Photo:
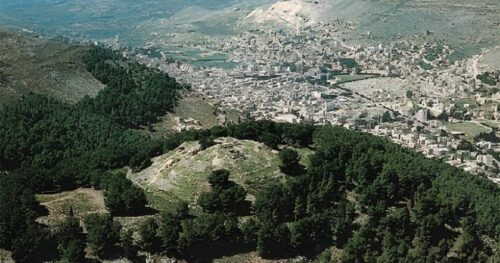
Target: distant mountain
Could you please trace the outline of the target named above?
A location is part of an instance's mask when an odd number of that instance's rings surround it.
[[[153,33],[164,32],[164,24],[159,22],[171,19],[176,19],[176,14],[191,10],[195,10],[190,19],[198,21],[203,17],[212,14],[244,9],[251,10],[260,6],[274,2],[276,0],[258,0],[254,1],[232,0],[171,0],[167,1],[159,0],[148,0],[144,1],[130,0],[112,0],[108,1],[94,0],[82,1],[60,0],[53,1],[33,0],[24,0],[22,1],[0,1],[0,24],[19,27],[25,27],[37,32],[45,33],[51,35],[60,35],[80,39],[86,39],[101,40],[118,36],[122,42],[127,45],[137,46],[144,45]],[[167,24],[171,32],[178,30],[182,24],[194,22],[181,20]],[[199,13],[197,10],[206,10],[206,13]],[[149,25],[145,31],[143,25]]]
[[[233,0],[228,1],[218,0],[171,0],[167,1],[155,0],[140,1],[132,0],[119,0],[101,1],[97,0],[79,1],[57,0],[58,1],[25,0],[23,1],[0,1],[0,24],[30,29],[39,33],[50,35],[61,35],[76,39],[101,41],[117,37],[121,44],[129,46],[144,46],[149,43],[170,42],[173,33],[190,34],[187,41],[214,36],[226,35],[246,29],[235,25],[265,26],[295,28],[340,19],[354,22],[354,32],[346,40],[357,42],[381,43],[401,39],[409,39],[416,35],[425,35],[429,42],[444,42],[451,45],[465,56],[476,54],[482,48],[495,46],[500,40],[498,15],[500,11],[500,6],[497,0],[474,1],[458,0],[289,0],[257,0],[253,1]]]
[[[366,39],[375,42],[383,42],[401,39],[407,39],[417,35],[426,34],[429,41],[444,41],[468,55],[476,52],[483,47],[489,47],[497,45],[500,40],[498,15],[500,11],[500,6],[497,0],[476,1],[454,0],[382,0],[378,1],[368,0],[319,0],[315,1],[307,0],[283,0],[274,4],[257,8],[244,19],[247,23],[265,25],[278,25],[293,28],[315,24],[319,22],[330,22],[340,18],[355,22],[355,28],[352,40],[358,39],[361,35],[369,33],[370,37]]]

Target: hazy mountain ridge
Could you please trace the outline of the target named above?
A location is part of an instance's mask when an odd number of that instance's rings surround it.
[[[463,46],[461,51],[469,55],[478,51],[480,47],[493,47],[500,39],[498,32],[499,28],[498,13],[500,13],[500,7],[497,1],[467,1],[407,0],[403,1],[389,0],[377,1],[349,0],[327,0],[319,1],[297,0],[280,1],[272,5],[261,7],[257,9],[244,19],[247,23],[257,23],[263,26],[267,23],[284,25],[293,28],[313,25],[320,22],[329,22],[339,19],[351,21],[355,23],[355,29],[352,35],[352,40],[357,40],[363,35],[370,35],[365,40],[373,42],[384,42],[411,38],[415,35],[427,34],[429,40],[444,41],[457,47]],[[472,53],[468,50],[472,48]]]
[[[362,42],[379,43],[411,38],[415,35],[427,34],[429,42],[442,41],[459,48],[467,56],[475,54],[483,47],[491,47],[500,41],[498,15],[500,8],[496,0],[481,1],[393,0],[369,1],[357,0],[323,0],[319,1],[301,0],[278,1],[274,0],[243,1],[239,0],[227,1],[216,0],[204,1],[185,1],[175,0],[166,2],[157,0],[139,1],[130,0],[90,1],[48,1],[32,0],[28,1],[0,3],[0,24],[25,28],[50,35],[61,35],[78,39],[104,40],[118,36],[122,45],[143,46],[152,41],[168,42],[172,33],[196,32],[197,38],[215,35],[224,35],[236,33],[240,30],[247,30],[248,26],[262,27],[266,25],[296,28],[339,19],[354,22],[354,30],[349,38],[354,43]],[[241,28],[236,25],[246,25]]]
[[[100,1],[96,0],[86,1],[49,1],[32,0],[28,1],[0,3],[0,23],[7,25],[19,27],[26,27],[38,32],[53,35],[62,35],[74,38],[100,40],[113,37],[118,35],[124,44],[136,46],[145,44],[151,33],[158,31],[154,24],[145,30],[138,32],[133,29],[141,28],[141,24],[173,18],[184,10],[202,9],[211,12],[220,13],[220,10],[251,9],[270,2],[272,0],[260,0],[249,3],[241,0],[228,1],[216,0],[200,1],[196,0],[190,1],[174,0],[170,1],[150,0],[146,1],[120,0]],[[193,17],[199,20],[198,15]],[[173,29],[178,28],[174,25]]]

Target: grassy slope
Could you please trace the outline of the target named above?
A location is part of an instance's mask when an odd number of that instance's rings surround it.
[[[87,215],[95,213],[109,213],[109,212],[105,205],[105,199],[103,191],[87,188],[79,188],[75,190],[48,194],[39,194],[36,196],[42,207],[46,209],[46,213],[37,219],[37,221],[52,228],[56,227],[58,223],[65,219],[69,212],[70,208],[72,208],[77,218],[83,222],[83,220]],[[152,215],[144,215],[146,216],[132,217],[121,216],[114,218],[118,221],[127,229],[137,231],[141,223]],[[0,249],[0,262],[3,263],[2,258],[2,252]]]
[[[86,46],[81,46],[38,38],[8,31],[0,28],[0,105],[13,103],[24,94],[31,92],[38,93],[42,93],[69,102],[75,102],[86,95],[95,96],[104,86],[85,70],[84,66],[79,62],[79,58],[86,50]]]
[[[287,263],[298,262],[302,262],[302,261],[291,259],[264,259],[259,256],[256,252],[247,252],[249,253],[244,253],[232,256],[228,256],[217,259],[214,260],[214,263],[231,263],[236,262],[267,263]]]

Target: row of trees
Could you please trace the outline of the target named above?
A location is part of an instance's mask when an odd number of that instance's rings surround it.
[[[496,134],[496,130],[492,130],[491,132],[483,132],[478,135],[474,137],[474,141],[477,142],[483,140],[489,142],[496,143],[500,143],[500,136],[499,138]]]

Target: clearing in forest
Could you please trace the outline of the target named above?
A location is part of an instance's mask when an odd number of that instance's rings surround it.
[[[40,203],[41,206],[47,209],[47,214],[37,219],[38,222],[51,226],[55,225],[68,215],[70,208],[72,208],[77,218],[81,219],[87,215],[93,213],[106,213],[107,211],[105,204],[103,192],[101,191],[90,188],[79,188],[75,190],[51,194],[41,194],[37,195],[37,199]]]
[[[249,193],[248,199],[253,200],[255,193],[270,185],[274,182],[278,182],[287,178],[279,169],[280,162],[278,156],[278,152],[261,143],[248,140],[239,140],[227,137],[214,140],[216,144],[201,151],[198,141],[186,142],[174,150],[153,159],[153,165],[137,173],[129,172],[127,177],[146,191],[151,205],[156,209],[162,210],[169,209],[170,205],[180,200],[194,203],[202,192],[209,191],[210,186],[207,180],[209,174],[215,169],[226,169],[231,172],[230,179],[244,187]],[[305,153],[303,157],[305,158],[310,152]]]

